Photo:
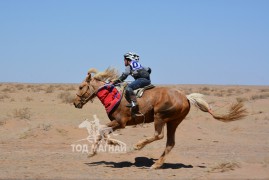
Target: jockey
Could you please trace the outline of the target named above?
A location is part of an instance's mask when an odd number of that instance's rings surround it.
[[[116,80],[112,83],[115,84],[125,81],[124,80],[129,76],[127,75],[131,75],[135,80],[126,87],[126,100],[131,104],[125,105],[128,107],[133,108],[137,108],[137,101],[136,96],[134,92],[136,89],[144,87],[151,84],[150,76],[151,70],[149,67],[143,67],[139,62],[139,55],[135,54],[137,53],[127,52],[129,53],[124,54],[124,63],[126,67],[125,72],[123,72],[121,76]]]

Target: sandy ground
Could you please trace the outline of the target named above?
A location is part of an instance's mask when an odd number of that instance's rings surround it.
[[[176,145],[169,155],[162,169],[154,170],[148,169],[165,149],[166,137],[159,141],[153,142],[140,151],[133,151],[132,146],[138,141],[152,135],[154,131],[152,123],[134,127],[128,127],[114,133],[119,135],[112,137],[126,143],[126,151],[122,153],[101,152],[92,158],[87,158],[86,149],[80,149],[78,140],[84,139],[89,135],[86,129],[81,129],[77,126],[86,119],[92,120],[95,113],[103,124],[109,121],[105,111],[98,99],[88,104],[82,109],[75,109],[70,102],[74,96],[78,85],[48,84],[21,84],[1,83],[0,88],[0,179],[269,179],[269,86],[225,86],[203,85],[176,85],[170,86],[180,89],[187,94],[195,92],[206,94],[205,98],[216,112],[223,113],[228,105],[238,100],[244,102],[250,115],[242,120],[229,123],[223,123],[215,120],[208,114],[200,111],[193,107],[187,117],[179,126],[176,133]]]

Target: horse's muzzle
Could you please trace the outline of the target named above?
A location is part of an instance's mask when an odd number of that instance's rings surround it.
[[[82,103],[78,103],[74,102],[73,105],[74,103],[75,108],[81,109],[83,107]]]

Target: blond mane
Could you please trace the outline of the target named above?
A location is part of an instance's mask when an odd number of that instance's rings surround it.
[[[118,78],[119,76],[118,70],[114,68],[110,67],[108,67],[105,71],[101,72],[100,72],[96,69],[95,68],[91,68],[88,72],[88,74],[94,73],[92,74],[94,74],[93,78],[94,78],[101,81],[112,81]]]

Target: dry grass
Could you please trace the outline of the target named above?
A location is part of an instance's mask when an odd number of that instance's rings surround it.
[[[68,86],[65,90],[68,91],[76,91],[77,87],[73,85]]]
[[[252,95],[250,98],[250,100],[254,100],[263,99],[267,99],[269,97],[269,93],[263,93],[265,94]]]
[[[59,85],[58,90],[64,91],[65,90],[65,86],[63,85],[61,86],[60,87]]]
[[[74,95],[69,92],[62,92],[58,95],[58,99],[59,98],[63,101],[61,102],[69,104],[73,103],[74,99]]]
[[[222,172],[221,173],[234,170],[237,168],[241,168],[240,167],[239,163],[235,162],[224,162],[222,163],[221,163],[217,165],[216,166],[211,168],[212,169],[207,172],[216,173]]]
[[[24,99],[28,102],[33,101],[33,98],[32,98],[28,96]]]
[[[56,86],[58,90],[65,91],[75,91],[76,89],[77,88],[73,85],[58,85]]]
[[[18,90],[24,90],[25,86],[22,84],[15,84],[14,87]]]
[[[269,116],[264,116],[263,120],[264,119],[265,120],[269,120]]]
[[[179,87],[181,86],[173,86],[175,87],[182,91],[187,95],[196,92],[205,95],[209,96],[222,97],[235,97],[242,96],[244,97],[248,93],[252,91],[252,90],[248,88],[234,87],[230,87],[228,88],[224,86],[217,87],[215,86],[209,85],[207,86],[200,86],[190,88],[185,86]],[[262,92],[266,92],[266,88],[261,90]],[[242,99],[244,99],[243,101],[247,100],[246,99],[246,97]]]
[[[38,136],[33,134],[33,129],[32,128],[28,128],[28,130],[27,130],[20,135],[19,139],[26,139],[30,137],[34,137]]]
[[[9,95],[3,94],[5,95],[0,95],[0,101],[4,101],[5,99],[9,99],[11,97]]]
[[[6,87],[3,89],[2,90],[3,93],[15,93],[16,91],[14,87],[6,86],[8,87]]]
[[[224,94],[220,92],[217,92],[212,95],[219,97],[223,97],[224,95]]]
[[[42,86],[44,85],[27,85],[26,87],[29,91],[34,92],[40,92],[46,89]]]
[[[49,131],[52,127],[52,125],[50,124],[40,124],[36,127],[39,128],[45,131]]]
[[[47,88],[45,91],[47,93],[53,93],[55,89],[55,87],[51,85],[48,87]]]
[[[28,121],[31,117],[31,113],[29,108],[22,108],[20,109],[15,109],[13,112],[13,117],[15,118],[24,119],[28,119]]]
[[[5,120],[4,120],[0,120],[0,126],[1,126],[7,123],[6,122]]]
[[[63,129],[58,129],[57,127],[56,131],[63,136],[66,136],[68,133],[68,131]]]
[[[51,85],[45,84],[32,84],[24,86],[25,91],[27,88],[30,93],[30,91],[33,92],[40,92],[44,91],[46,93],[53,93],[58,90],[63,91],[72,91],[76,90],[76,87],[73,85],[57,84],[49,84]],[[23,90],[22,88],[21,90]]]
[[[237,90],[229,88],[228,91],[227,89],[228,94],[232,94]]]
[[[209,90],[211,89],[207,87],[203,87],[199,89],[198,92],[205,95],[210,95],[211,90]]]
[[[260,89],[260,92],[264,93],[265,92],[269,92],[269,89]]]
[[[178,88],[177,86],[174,86],[174,88],[175,88],[179,90],[182,92],[187,95],[193,93],[193,91],[192,88]],[[172,86],[173,87],[173,86]]]
[[[248,101],[248,98],[242,97],[238,97],[236,98],[237,102],[244,102]]]

